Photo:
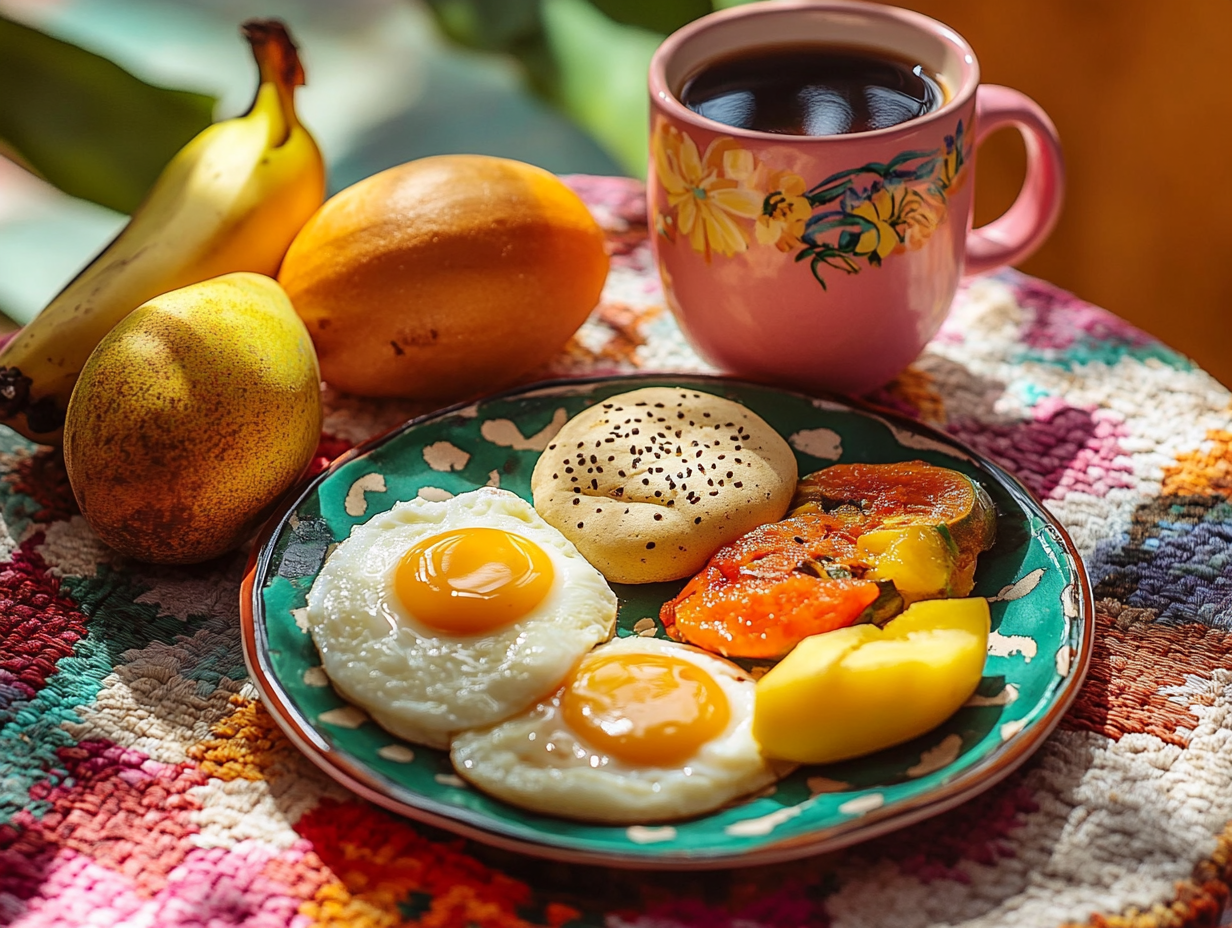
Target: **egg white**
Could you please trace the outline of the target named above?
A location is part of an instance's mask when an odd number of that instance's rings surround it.
[[[514,805],[547,814],[595,822],[633,824],[681,818],[704,813],[773,783],[791,767],[763,759],[751,731],[755,684],[740,667],[688,645],[634,636],[612,641],[595,649],[595,654],[667,654],[689,660],[716,680],[729,701],[730,717],[727,727],[679,767],[647,767],[628,764],[589,746],[581,735],[567,725],[561,709],[561,689],[525,712],[487,729],[463,732],[453,742],[451,758],[457,773],[480,789]]]
[[[494,724],[524,709],[559,686],[576,660],[613,633],[618,600],[603,578],[562,534],[544,522],[527,502],[506,490],[484,488],[443,501],[410,500],[357,526],[328,559],[308,593],[307,622],[328,677],[343,697],[366,710],[376,723],[400,737],[427,746],[447,749],[455,731]],[[495,528],[517,534],[538,545],[551,560],[555,579],[546,597],[523,618],[494,632],[471,636],[448,636],[415,620],[394,593],[394,575],[400,559],[414,544],[434,535],[466,527]]]

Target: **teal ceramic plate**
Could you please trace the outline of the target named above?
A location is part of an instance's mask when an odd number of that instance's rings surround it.
[[[699,868],[782,860],[843,846],[933,815],[970,797],[1007,775],[1042,742],[1074,699],[1090,659],[1093,614],[1090,588],[1071,542],[1056,521],[1007,473],[941,434],[904,418],[835,400],[822,400],[730,380],[688,376],[637,376],[539,386],[417,419],[356,449],[307,484],[291,506],[268,524],[246,578],[242,599],[244,647],[251,675],[275,720],[302,751],[335,780],[387,808],[481,841],[561,860],[628,866]],[[521,811],[468,787],[454,774],[446,753],[402,742],[377,726],[332,691],[302,620],[306,596],[331,547],[372,516],[414,496],[436,498],[494,484],[530,499],[530,476],[540,451],[569,416],[612,395],[651,385],[693,387],[737,400],[767,420],[796,449],[801,475],[837,462],[889,462],[919,459],[965,472],[983,483],[999,510],[996,546],[980,557],[974,594],[990,599],[993,631],[983,679],[975,696],[941,727],[909,743],[849,762],[800,769],[765,794],[704,816],[667,825],[624,827],[584,824]],[[682,585],[615,586],[620,602],[618,634],[664,634],[657,620],[660,605]]]

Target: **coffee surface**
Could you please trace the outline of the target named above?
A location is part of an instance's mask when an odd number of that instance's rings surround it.
[[[813,43],[764,47],[744,51],[712,62],[687,81],[681,94],[682,103],[701,116],[738,128],[789,135],[822,136],[869,131],[893,126],[940,108],[945,96],[935,76],[927,72],[920,64],[893,57],[881,51]]]

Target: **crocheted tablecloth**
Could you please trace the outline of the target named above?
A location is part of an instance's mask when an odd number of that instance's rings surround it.
[[[238,631],[238,588],[246,553],[187,569],[158,568],[120,559],[100,544],[77,512],[59,455],[0,430],[0,917],[12,925],[253,926],[606,926],[610,928],[796,928],[806,926],[1178,926],[1218,924],[1232,874],[1232,421],[1229,392],[1182,357],[1112,315],[1039,281],[1011,272],[969,282],[940,333],[912,368],[872,399],[945,429],[1017,474],[1069,528],[1089,569],[1098,607],[1094,662],[1077,703],[1041,750],[1012,777],[949,813],[847,850],[786,865],[692,874],[616,871],[552,864],[493,850],[399,818],[356,798],[323,777],[279,732],[247,684]],[[662,299],[646,240],[641,188],[628,180],[572,178],[609,233],[615,259],[602,303],[546,375],[706,368],[684,343]],[[412,404],[366,401],[329,394],[319,464],[418,411]]]

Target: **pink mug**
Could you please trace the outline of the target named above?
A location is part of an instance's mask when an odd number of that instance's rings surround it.
[[[855,0],[774,0],[717,12],[685,26],[662,43],[650,65],[651,135],[648,210],[665,296],[689,341],[706,360],[729,373],[811,391],[866,392],[891,380],[915,358],[944,321],[962,275],[981,273],[1022,260],[1044,241],[1058,217],[1063,197],[1063,162],[1056,130],[1042,108],[1017,90],[979,83],[979,67],[971,47],[952,29],[919,13]],[[829,136],[786,135],[736,128],[707,119],[681,103],[682,87],[705,66],[743,50],[810,43],[878,50],[918,63],[938,76],[946,100],[937,109],[888,128]],[[1010,125],[1022,132],[1028,153],[1026,181],[1011,209],[990,224],[971,229],[975,148],[990,133]]]

